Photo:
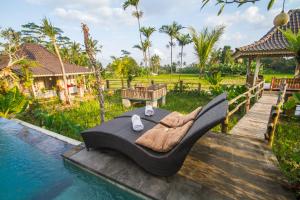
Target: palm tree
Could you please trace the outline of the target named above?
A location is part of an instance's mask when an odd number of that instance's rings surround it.
[[[86,24],[82,24],[82,28],[83,32],[85,49],[86,53],[87,54],[93,71],[96,79],[95,87],[97,91],[98,100],[100,109],[100,122],[103,123],[105,122],[105,106],[103,90],[101,86],[102,79],[101,74],[103,68],[100,62],[97,62],[96,57],[97,52],[100,52],[102,46],[99,46],[97,40],[93,40],[89,33],[89,29],[87,25]]]
[[[153,27],[142,27],[140,30],[140,31],[145,37],[148,44],[148,49],[146,51],[148,50],[148,59],[147,59],[149,62],[149,68],[151,68],[151,64],[150,60],[151,58],[150,51],[151,43],[150,39],[151,35],[157,30]]]
[[[191,36],[188,34],[179,34],[176,38],[178,42],[180,47],[181,47],[181,51],[180,55],[181,59],[180,63],[181,69],[183,66],[183,52],[184,46],[185,46],[191,43],[192,41]]]
[[[42,21],[42,30],[44,34],[48,36],[54,48],[55,52],[58,57],[61,67],[63,79],[64,85],[64,91],[66,99],[66,103],[69,104],[71,103],[69,93],[68,95],[67,80],[64,65],[63,61],[62,60],[58,46],[56,42],[56,37],[58,33],[58,32],[56,29],[47,18],[44,18]]]
[[[123,9],[125,10],[129,7],[134,7],[135,11],[132,14],[133,16],[137,18],[138,24],[138,28],[140,40],[140,44],[141,46],[143,42],[141,30],[141,25],[140,20],[143,15],[143,12],[139,10],[139,0],[126,0],[123,4]],[[146,53],[144,50],[143,53],[144,60],[146,60]],[[145,61],[145,65],[147,66],[147,64]]]
[[[297,62],[297,65],[295,69],[295,78],[300,77],[300,31],[297,32],[299,33],[292,33],[294,32],[290,29],[286,30],[281,30],[281,31],[285,37],[288,43],[289,44],[287,48],[291,51],[295,53],[295,58]]]
[[[170,43],[169,41],[171,52],[171,73],[172,75],[173,58],[173,46],[175,45],[173,41],[176,36],[178,35],[179,31],[179,30],[183,29],[183,26],[180,25],[176,22],[174,22],[170,25],[164,25],[158,30],[162,33],[166,33],[170,38]]]
[[[205,67],[209,60],[210,55],[213,50],[215,45],[223,34],[225,28],[224,26],[220,26],[210,31],[206,28],[201,32],[197,32],[194,28],[190,28],[191,32],[192,40],[194,45],[194,49],[198,58],[199,63],[198,64],[200,71],[200,76]]]
[[[146,40],[147,41],[142,42],[142,45],[134,45],[133,48],[135,48],[142,51],[142,52],[146,52],[147,50],[150,46],[150,42]],[[145,57],[144,58],[145,63],[149,63],[148,62],[147,56]]]

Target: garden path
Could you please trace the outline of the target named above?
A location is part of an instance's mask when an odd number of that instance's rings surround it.
[[[253,138],[262,139],[264,139],[264,134],[266,133],[267,129],[267,125],[272,105],[275,105],[278,97],[279,96],[275,93],[265,92],[261,98],[259,99],[257,103],[255,103],[248,113],[240,120],[230,132],[233,135],[245,136]]]

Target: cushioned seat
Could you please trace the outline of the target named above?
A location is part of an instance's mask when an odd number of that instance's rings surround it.
[[[152,174],[160,176],[170,176],[176,173],[181,167],[188,153],[196,141],[212,128],[221,123],[225,118],[227,113],[228,105],[228,101],[221,101],[218,103],[213,105],[199,116],[182,140],[171,150],[165,153],[161,153],[153,151],[145,147],[135,144],[136,139],[148,130],[154,127],[157,123],[153,122],[153,120],[142,119],[143,124],[145,125],[145,129],[141,132],[132,131],[131,118],[125,116],[112,120],[101,125],[85,131],[81,133],[82,136],[87,149],[95,149],[106,148],[115,150],[126,155],[147,171]]]

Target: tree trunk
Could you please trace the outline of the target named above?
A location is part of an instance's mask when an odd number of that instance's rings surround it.
[[[173,61],[173,39],[171,36],[171,45],[170,43],[171,47],[170,46],[171,50],[171,67],[170,65],[171,69],[170,71],[172,75],[173,68],[172,70]]]
[[[150,46],[148,49],[148,56],[149,64],[149,68],[150,72],[155,71],[152,69],[151,62],[150,50]]]
[[[142,49],[144,59],[145,63],[145,67],[147,67],[147,62],[146,53],[143,48],[143,45],[142,34],[140,30],[141,30],[141,25],[140,20],[139,11],[137,6],[135,6],[136,11],[138,14],[137,18],[138,22],[138,26],[139,30],[138,29],[139,33],[140,41]]]
[[[67,80],[65,72],[64,64],[60,55],[60,53],[56,44],[55,39],[52,39],[52,42],[56,53],[59,59],[59,60],[61,67],[63,79],[64,85],[64,93],[66,97],[66,102],[67,104],[71,104],[70,97],[68,93]]]
[[[183,44],[181,47],[181,69],[183,66]]]
[[[87,54],[92,65],[92,68],[94,72],[96,79],[96,84],[97,93],[100,109],[100,120],[102,124],[105,120],[105,110],[104,99],[103,90],[101,86],[101,70],[102,70],[101,66],[97,64],[97,62],[95,58],[95,52],[90,45],[90,42],[89,42],[91,39],[89,34],[89,30],[87,26],[88,25],[82,24],[82,27],[84,35],[84,41]]]

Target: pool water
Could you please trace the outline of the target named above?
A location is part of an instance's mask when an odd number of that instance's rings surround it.
[[[142,199],[102,179],[83,170],[60,158],[56,158],[41,151],[30,144],[25,142],[13,134],[9,133],[0,129],[0,200],[46,200],[50,199],[61,200],[81,200],[79,199],[90,200],[98,199],[105,200],[137,200]]]

